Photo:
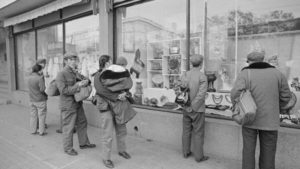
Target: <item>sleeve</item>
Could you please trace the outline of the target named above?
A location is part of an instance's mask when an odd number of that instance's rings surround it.
[[[58,89],[61,94],[66,95],[73,95],[79,91],[80,91],[80,86],[76,82],[73,86],[69,86],[65,83],[67,83],[65,77],[64,79],[64,75],[63,72],[59,72],[56,78],[56,84]]]
[[[78,81],[85,80],[89,80],[89,84],[91,84],[91,80],[87,77],[79,73],[76,73],[76,79],[77,77]]]
[[[291,92],[289,88],[289,86],[287,80],[283,74],[281,74],[281,82],[279,88],[280,86],[279,91],[279,95],[280,107],[282,107],[286,105],[287,105],[291,98]]]
[[[200,79],[199,88],[198,92],[195,97],[192,101],[191,103],[193,110],[198,110],[201,105],[205,104],[205,97],[207,90],[207,85],[208,87],[207,81],[207,77],[205,75],[201,75]]]
[[[39,88],[41,92],[44,92],[46,88],[45,85],[45,80],[43,75],[39,80]]]
[[[238,76],[236,81],[235,82],[235,83],[231,91],[231,97],[232,105],[235,105],[237,101],[237,100],[240,96],[242,92],[242,91],[246,90],[246,80],[244,75],[243,77],[243,72],[244,74],[243,70]]]

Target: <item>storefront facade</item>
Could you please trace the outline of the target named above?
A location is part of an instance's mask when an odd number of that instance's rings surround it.
[[[135,106],[139,113],[135,119],[128,124],[128,129],[131,134],[154,140],[161,141],[176,146],[180,151],[181,123],[181,113],[176,109],[174,87],[181,74],[190,69],[189,56],[193,54],[202,54],[206,58],[203,70],[209,79],[209,91],[206,99],[207,109],[206,141],[205,146],[206,151],[211,154],[228,158],[240,160],[242,151],[241,128],[229,119],[231,115],[229,109],[231,105],[229,92],[239,71],[246,65],[246,55],[252,51],[265,52],[266,61],[277,67],[288,79],[292,91],[300,98],[299,72],[300,52],[300,4],[295,0],[286,1],[282,0],[264,0],[260,1],[244,0],[157,0],[149,1],[145,0],[123,1],[97,0],[93,1],[81,1],[24,21],[16,21],[16,16],[3,21],[7,31],[7,62],[9,66],[9,88],[15,102],[28,105],[27,80],[31,67],[39,58],[45,58],[47,62],[45,76],[47,84],[56,77],[57,72],[63,68],[63,54],[67,52],[76,52],[80,59],[80,70],[82,74],[88,77],[98,69],[98,59],[101,54],[110,54],[115,61],[117,57],[124,56],[128,61],[128,68],[134,81],[134,86],[131,91],[134,95],[137,103]],[[278,166],[285,168],[292,168],[300,165],[297,158],[300,154],[300,143],[296,141],[300,136],[299,113],[300,105],[298,101],[292,112],[292,119],[282,115],[283,122],[280,131],[277,160]],[[89,123],[97,126],[97,110],[86,101],[85,108]],[[52,97],[49,101],[49,111],[59,113],[57,106],[58,98]],[[26,18],[26,12],[22,17]]]

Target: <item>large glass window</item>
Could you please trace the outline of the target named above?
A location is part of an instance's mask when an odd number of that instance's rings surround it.
[[[65,43],[66,52],[74,52],[78,54],[80,61],[79,70],[83,75],[91,78],[91,74],[92,74],[98,70],[99,47],[99,15],[93,15],[89,16],[70,21],[65,23],[66,29],[65,27],[66,33],[66,45]]]
[[[29,32],[16,36],[16,42],[17,48],[16,52],[17,56],[17,70],[16,68],[17,74],[17,89],[19,90],[23,90],[27,91],[28,89],[27,83],[28,77],[29,76],[31,72],[31,68],[35,63],[36,60],[35,55],[35,33],[33,32]]]
[[[225,91],[229,92],[233,85],[235,78],[236,61],[235,54],[236,45],[235,40],[235,18],[233,15],[235,12],[235,0],[229,0],[225,1],[219,0],[207,0],[206,26],[207,28],[206,32],[206,36],[205,67],[206,73],[208,77],[212,77],[212,74],[214,74],[216,79],[213,81],[214,78],[209,78],[209,83],[208,92],[220,92]],[[219,7],[222,6],[222,8]]]
[[[238,19],[238,63],[239,67],[245,62],[246,54],[251,51],[256,50],[265,52],[266,57],[265,60],[275,66],[289,79],[290,83],[294,80],[299,78],[300,69],[298,65],[300,64],[300,12],[300,4],[298,0],[290,0],[286,1],[282,0],[263,0],[259,1],[243,0],[239,0],[237,13]]]
[[[61,23],[60,25],[56,25],[48,27],[43,29],[37,30],[37,48],[38,46],[37,54],[37,58],[40,59],[46,59],[47,63],[45,68],[44,71],[46,86],[48,85],[51,80],[55,79],[56,76],[58,72],[62,69],[63,65],[63,31]]]
[[[4,28],[0,28],[0,83],[5,83],[5,85],[8,81],[7,66],[7,60],[6,47],[5,30]]]
[[[182,72],[186,71],[186,44],[186,0],[157,0],[125,8],[119,8],[117,12],[117,23],[118,27],[117,31],[118,41],[118,48],[117,57],[122,56],[126,58],[128,62],[128,68],[132,76],[134,83],[132,90],[137,102],[146,105],[163,107],[168,102],[174,102],[175,98],[175,94],[173,90],[174,85],[182,73]],[[142,98],[138,97],[142,92],[143,94]],[[143,90],[140,90],[142,85]]]

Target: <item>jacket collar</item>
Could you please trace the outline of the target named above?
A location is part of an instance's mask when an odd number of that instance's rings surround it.
[[[254,63],[253,63],[248,66],[243,68],[242,70],[247,69],[261,69],[272,68],[276,68],[268,63],[264,62],[256,62]]]
[[[32,72],[31,75],[40,76],[41,76],[41,75],[35,72]]]

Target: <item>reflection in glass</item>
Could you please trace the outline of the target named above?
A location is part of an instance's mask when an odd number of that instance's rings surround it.
[[[247,54],[252,51],[261,51],[265,52],[265,61],[275,66],[287,77],[290,82],[296,77],[299,77],[300,51],[299,52],[300,38],[300,4],[298,0],[291,0],[287,1],[283,0],[263,0],[259,1],[239,0],[238,3],[238,45],[239,43],[238,52],[238,63],[244,62]]]
[[[223,0],[208,0],[207,3],[207,15],[206,19],[207,27],[206,55],[205,62],[205,71],[215,74],[217,78],[214,86],[218,92],[223,90],[227,91],[231,90],[236,75],[235,70],[236,59],[236,55],[235,26],[235,17],[231,14],[235,14],[235,0],[221,1]],[[222,6],[222,8],[219,7]]]
[[[28,77],[29,76],[31,72],[31,68],[35,63],[35,33],[33,32],[29,32],[16,36],[16,45],[17,63],[17,67],[16,71],[17,77],[17,89],[27,91],[28,89],[27,83]]]
[[[91,74],[92,74],[98,70],[99,46],[99,15],[93,15],[71,21],[66,23],[66,42],[65,46],[66,48],[66,52],[73,52],[77,54],[80,60],[79,69],[80,73],[87,77],[91,78]]]
[[[55,79],[58,72],[62,69],[63,65],[63,46],[62,25],[60,24],[61,25],[57,25],[38,30],[37,33],[38,51],[37,49],[38,54],[37,55],[38,59],[46,59],[47,63],[44,72],[46,85],[47,87],[51,80]]]

